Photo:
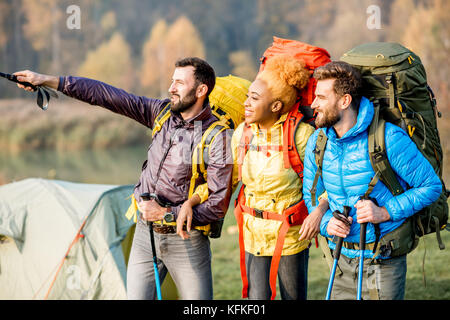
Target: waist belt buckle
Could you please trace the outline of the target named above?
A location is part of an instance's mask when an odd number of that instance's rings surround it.
[[[294,221],[293,220],[293,215],[296,213],[294,212],[290,214],[289,214],[287,218],[288,218],[288,223],[291,225],[293,225]]]
[[[265,211],[258,209],[253,209],[255,214],[255,217],[263,219],[263,212]]]

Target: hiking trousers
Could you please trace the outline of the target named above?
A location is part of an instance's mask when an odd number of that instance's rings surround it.
[[[398,257],[383,260],[381,259],[372,261],[372,259],[364,259],[364,265],[362,287],[362,293],[361,295],[363,300],[404,300],[407,266],[406,254]],[[359,257],[351,259],[341,254],[337,269],[331,296],[331,300],[356,300],[359,265]]]
[[[177,234],[161,234],[154,232],[155,244],[157,255],[157,262],[161,286],[168,271],[169,272],[177,288],[180,299],[187,300],[212,300],[213,296],[211,262],[211,254],[209,238],[203,235],[201,231],[192,229],[189,235],[191,238],[184,240]],[[129,300],[156,300],[156,294],[152,249],[151,247],[149,226],[139,218],[137,222],[128,264],[127,275],[127,296]]]
[[[309,249],[306,249],[296,254],[281,256],[278,271],[278,282],[280,291],[281,299],[286,300],[306,300],[307,296],[307,277],[309,253]],[[272,256],[258,256],[245,252],[246,267],[248,282],[248,298],[251,300],[270,300],[271,296],[271,291],[269,281],[270,268]]]

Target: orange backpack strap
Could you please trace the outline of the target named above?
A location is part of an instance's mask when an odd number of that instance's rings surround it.
[[[235,207],[234,212],[238,227],[239,250],[240,254],[240,265],[241,277],[243,285],[242,292],[242,298],[248,298],[248,280],[246,271],[245,258],[245,251],[243,233],[243,211],[241,206],[239,202],[245,201],[244,192],[244,185],[242,184],[237,198],[235,201]]]
[[[242,133],[240,141],[238,148],[237,165],[238,163],[238,180],[241,181],[242,179],[242,167],[244,160],[246,154],[249,149],[250,144],[253,138],[253,133],[251,129],[251,126],[244,123],[243,133]]]
[[[303,176],[303,163],[298,152],[295,141],[295,137],[296,131],[299,125],[303,118],[303,114],[299,110],[299,102],[291,109],[283,125],[283,151],[284,167],[287,169],[292,166],[293,169],[299,176],[301,179]]]

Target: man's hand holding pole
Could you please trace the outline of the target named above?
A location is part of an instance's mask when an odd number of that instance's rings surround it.
[[[20,71],[14,73],[13,75],[16,76],[18,81],[23,82],[27,82],[35,86],[44,86],[56,90],[58,89],[59,81],[59,77],[41,74],[33,72],[28,70]],[[18,87],[30,92],[35,91],[31,87],[23,85],[24,84],[17,83]]]

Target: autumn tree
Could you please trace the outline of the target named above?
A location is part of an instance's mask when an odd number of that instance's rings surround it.
[[[439,110],[450,110],[450,85],[448,81],[448,75],[450,63],[450,2],[445,0],[435,0],[422,3],[411,15],[405,26],[402,39],[402,43],[417,54],[420,58],[426,69],[428,81],[437,94]]]
[[[140,69],[140,83],[146,94],[150,96],[157,96],[162,97],[166,94],[167,88],[163,86],[165,82],[161,81],[160,80],[168,76],[166,57],[166,49],[165,40],[168,31],[168,27],[164,19],[162,19],[157,21],[151,30],[149,38],[144,44],[142,52],[142,65]]]
[[[110,39],[102,44],[96,49],[88,53],[86,59],[78,70],[78,75],[96,79],[124,89],[129,90],[133,88],[133,64],[129,46],[120,33],[118,31],[112,35]]]
[[[116,15],[114,11],[110,10],[103,15],[100,21],[101,30],[102,30],[104,36],[106,37],[110,37],[115,30],[117,26],[117,20]]]
[[[201,58],[205,58],[205,47],[198,31],[189,19],[185,16],[181,16],[170,26],[165,43],[166,47],[166,55],[169,64],[173,65],[175,61],[181,58],[189,56],[195,56]]]
[[[61,73],[61,41],[60,28],[63,14],[57,0],[22,0],[23,2],[22,8],[25,14],[26,22],[23,26],[25,35],[32,45],[35,50],[39,52],[41,51],[52,58],[46,60],[51,63],[50,71],[53,73]]]
[[[142,65],[140,78],[142,87],[145,88],[145,92],[149,94],[157,94],[161,98],[167,96],[167,89],[169,88],[171,75],[174,69],[174,64],[178,59],[190,56],[195,56],[201,58],[205,58],[205,48],[202,40],[197,30],[190,20],[184,16],[180,16],[169,28],[163,20],[158,21],[152,29],[148,40],[144,45],[142,53]]]

